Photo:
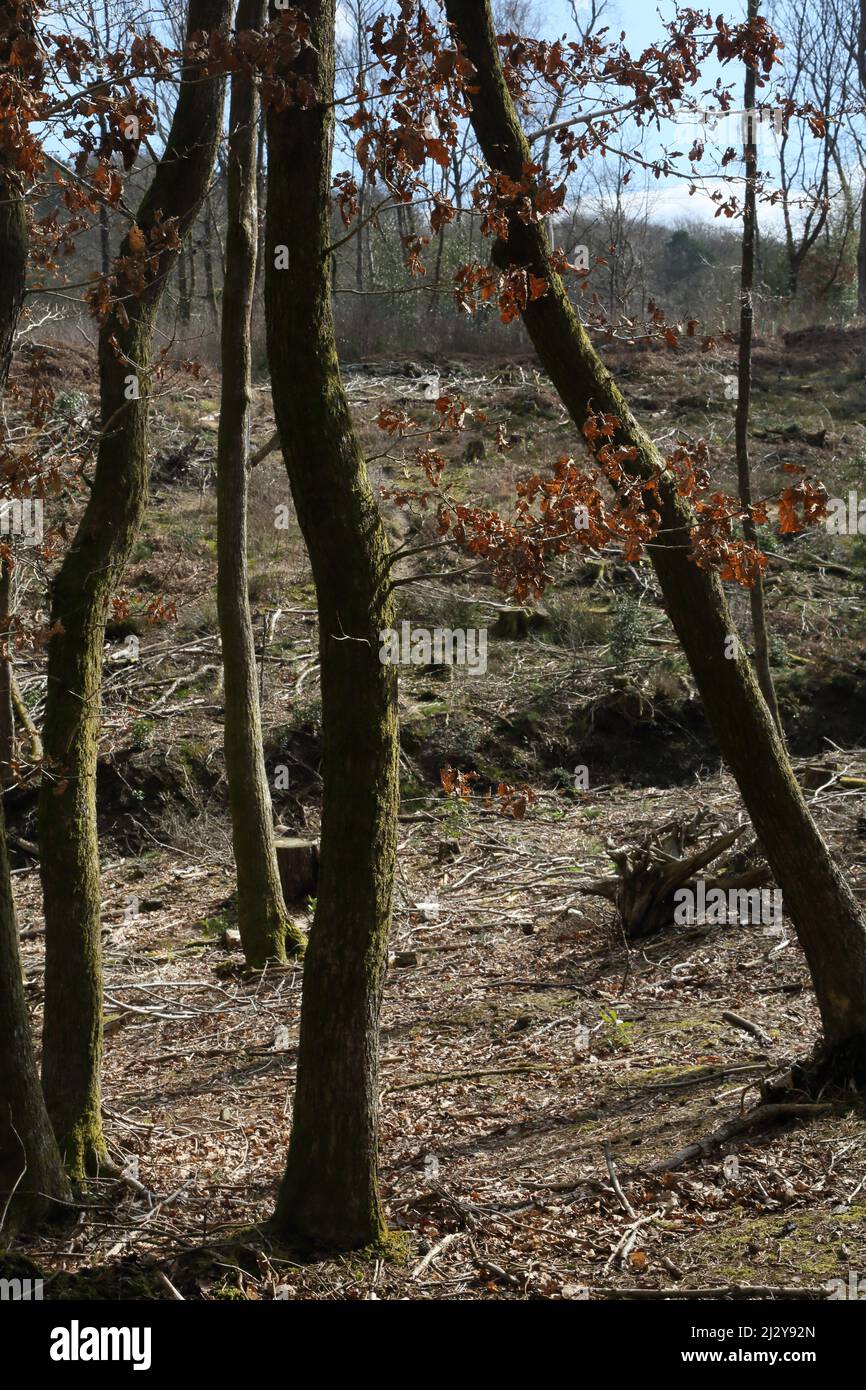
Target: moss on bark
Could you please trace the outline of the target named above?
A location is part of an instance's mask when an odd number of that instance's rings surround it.
[[[14,1234],[64,1210],[61,1204],[71,1196],[45,1105],[34,1052],[19,955],[18,930],[7,852],[3,806],[0,798],[0,1240],[5,1241]],[[0,158],[0,400],[5,390],[17,325],[24,294],[28,249],[26,218],[20,186],[5,161]],[[4,651],[1,660],[0,698],[3,703],[3,778],[7,777],[12,753],[11,670]],[[7,633],[9,566],[3,562],[2,575],[4,628],[0,638],[5,643]],[[6,57],[5,47],[17,33],[10,18],[0,56]],[[0,11],[11,12],[12,6],[2,4]]]
[[[154,323],[167,278],[176,261],[179,243],[169,244],[159,253],[157,266],[143,291],[124,295],[122,309],[113,309],[100,330],[99,357],[102,430],[94,478],[85,512],[53,586],[51,613],[57,630],[50,643],[44,733],[44,770],[39,803],[40,866],[45,904],[46,954],[43,1083],[46,1101],[69,1173],[80,1178],[105,1160],[100,1111],[100,1069],[102,1045],[99,866],[95,795],[104,630],[110,599],[120,579],[146,508],[148,488],[148,405]],[[203,76],[195,65],[184,74],[167,146],[136,216],[137,232],[147,238],[160,221],[174,220],[180,239],[188,231],[205,195],[220,133],[224,79]],[[187,31],[226,29],[231,8],[229,0],[189,0]],[[128,235],[121,246],[121,256],[135,255]]]
[[[287,1165],[274,1220],[279,1233],[325,1247],[360,1248],[383,1240],[384,1226],[377,1185],[378,1025],[390,922],[396,834],[398,740],[395,667],[379,662],[379,630],[393,625],[388,546],[341,384],[332,320],[329,217],[335,47],[335,0],[300,5],[310,22],[310,47],[302,51],[295,70],[311,83],[318,97],[314,106],[268,113],[269,167],[266,239],[266,320],[274,405],[294,502],[314,573],[319,610],[324,772],[320,873],[315,916],[306,958],[296,1092]],[[289,248],[289,269],[275,267],[275,249]]]

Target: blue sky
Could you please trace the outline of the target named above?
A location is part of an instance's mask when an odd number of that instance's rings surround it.
[[[728,145],[738,145],[737,130],[728,129],[703,133],[708,149],[700,169],[706,169],[706,178],[698,185],[699,191],[691,196],[687,179],[669,177],[658,180],[636,168],[626,197],[634,201],[635,212],[643,212],[649,188],[650,194],[648,214],[651,220],[670,225],[694,221],[716,223],[717,206],[709,195],[720,188],[725,197],[738,190],[725,180],[709,177],[715,162],[710,150],[720,153]],[[664,22],[674,17],[676,7],[672,0],[643,3],[639,0],[611,0],[598,24],[607,26],[615,39],[624,31],[626,45],[635,57],[648,46],[665,38]],[[574,25],[568,0],[536,0],[535,11],[541,18],[537,33],[548,38],[574,35]],[[659,156],[663,148],[687,151],[697,131],[666,121],[658,132],[654,128],[644,132],[643,154],[650,159]],[[700,104],[700,90],[712,87],[717,78],[740,93],[744,79],[742,67],[736,64],[721,65],[714,61],[705,63],[699,90],[693,97]],[[771,130],[762,133],[761,165],[773,181],[778,140]],[[709,10],[713,16],[721,12],[732,24],[746,18],[746,0],[717,1]],[[764,230],[781,230],[782,209],[762,203],[758,217]],[[621,142],[624,148],[635,148],[636,135],[633,127],[624,129]],[[759,94],[759,103],[772,100],[769,87]],[[728,168],[729,175],[742,172],[735,163]],[[689,171],[685,159],[677,161],[684,173]],[[735,106],[740,106],[742,97],[735,99]],[[691,0],[698,8],[700,0]],[[392,0],[382,0],[387,7]]]
[[[614,36],[624,31],[626,44],[633,56],[664,37],[664,22],[673,18],[676,6],[668,0],[655,4],[631,0],[616,0],[605,9],[601,23],[608,26]],[[650,178],[647,182],[652,191],[651,219],[670,224],[681,220],[715,222],[715,204],[700,192],[691,197],[687,186],[682,180],[670,178],[657,181]],[[574,32],[568,0],[539,0],[538,11],[543,17],[544,35],[550,38]],[[743,80],[742,71],[731,64],[724,66],[714,61],[704,65],[702,86],[711,86],[717,77],[739,89]],[[679,132],[669,123],[663,126],[660,139],[651,141],[649,150],[656,154],[662,142],[670,148],[688,148]],[[708,7],[714,16],[719,13],[730,23],[741,21],[746,16],[746,0],[739,3],[714,4]],[[762,153],[762,166],[771,173],[776,162],[774,156],[775,143],[772,132],[767,132]],[[782,224],[781,209],[762,207],[760,219],[765,228],[779,229]],[[645,184],[637,176],[631,197],[643,201]],[[720,181],[707,179],[706,189],[721,188],[727,192],[729,186]],[[700,0],[690,0],[696,8],[701,8]]]

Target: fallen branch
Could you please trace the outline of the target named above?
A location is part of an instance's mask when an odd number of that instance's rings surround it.
[[[629,1300],[710,1299],[724,1300],[773,1299],[808,1301],[826,1300],[829,1296],[828,1290],[820,1287],[753,1286],[732,1284],[713,1287],[630,1288],[611,1286],[596,1286],[586,1290],[589,1297]]]
[[[553,1072],[560,1070],[549,1066],[538,1066],[530,1064],[519,1064],[513,1066],[472,1069],[432,1075],[421,1079],[385,1087],[381,1094],[383,1099],[387,1094],[394,1092],[419,1089],[427,1086],[468,1079],[473,1079],[485,1076],[505,1075],[525,1073]]]
[[[157,1269],[156,1276],[158,1281],[168,1293],[171,1299],[178,1301],[185,1301],[183,1296],[174,1285],[163,1271]]]
[[[774,1124],[797,1118],[811,1118],[830,1112],[833,1107],[829,1104],[795,1103],[782,1102],[775,1104],[762,1105],[728,1122],[705,1138],[687,1146],[668,1159],[649,1165],[644,1171],[654,1174],[660,1174],[676,1170],[694,1158],[708,1155],[732,1137],[749,1131],[768,1128]]]
[[[417,1280],[441,1253],[462,1236],[464,1232],[453,1232],[446,1235],[435,1245],[431,1249],[415,1267],[412,1271],[410,1276],[412,1280]]]
[[[767,1047],[772,1046],[772,1039],[764,1032],[760,1026],[731,1011],[725,1011],[721,1014],[723,1020],[756,1038],[761,1045]]]
[[[275,431],[264,444],[263,444],[248,458],[248,469],[255,467],[265,460],[271,453],[275,452],[280,445],[280,439],[278,431]]]
[[[605,1158],[612,1186],[615,1193],[623,1208],[632,1221],[637,1221],[638,1217],[624,1193],[611,1156],[609,1143],[605,1142],[603,1148]]]

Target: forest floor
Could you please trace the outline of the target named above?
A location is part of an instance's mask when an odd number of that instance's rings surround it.
[[[301,970],[246,971],[234,940],[231,855],[221,751],[222,709],[215,613],[214,502],[211,477],[217,386],[193,378],[155,407],[153,505],[106,638],[106,693],[100,773],[106,1009],[105,1118],[111,1156],[127,1176],[93,1183],[92,1204],[76,1223],[21,1246],[48,1276],[47,1296],[168,1297],[159,1270],[188,1298],[578,1298],[663,1290],[802,1289],[821,1297],[866,1269],[864,1116],[853,1099],[763,1133],[744,1133],[663,1173],[650,1171],[745,1111],[767,1081],[807,1055],[820,1029],[807,971],[789,923],[680,926],[627,946],[610,906],[580,889],[610,870],[610,849],[701,809],[723,830],[744,818],[735,787],[724,773],[648,569],[608,556],[562,566],[535,628],[512,641],[493,632],[506,600],[480,575],[453,580],[447,565],[401,591],[401,616],[419,624],[491,626],[487,674],[414,668],[401,675],[403,808],[382,1043],[382,1182],[393,1251],[303,1263],[250,1230],[269,1216],[287,1145],[300,1004]],[[775,672],[793,750],[819,822],[858,892],[866,896],[863,724],[866,700],[862,610],[866,572],[857,541],[817,531],[791,545],[768,535]],[[271,457],[252,475],[250,592],[263,668],[267,760],[280,824],[315,839],[321,784],[314,592],[296,528],[276,531],[272,516],[287,497],[281,462]],[[433,378],[488,414],[483,428],[445,442],[464,491],[503,506],[516,478],[573,447],[571,428],[529,360],[367,364],[345,374],[368,453],[390,450],[373,422],[382,406],[408,402],[420,415]],[[759,346],[756,471],[762,486],[781,486],[785,461],[806,462],[842,497],[860,482],[866,425],[862,332]],[[616,348],[617,371],[656,438],[709,437],[721,480],[730,485],[732,412],[724,386],[731,358]],[[39,1027],[42,943],[31,790],[8,799],[25,972]],[[92,367],[55,348],[65,391],[93,401]],[[18,680],[38,717],[45,658],[22,653]],[[468,801],[446,796],[438,774],[447,765],[478,775]],[[533,790],[524,819],[500,814],[498,782]],[[403,477],[403,460],[391,455],[373,464],[377,486]],[[503,460],[484,441],[501,423],[515,441]],[[265,391],[257,392],[257,443],[272,429]],[[407,535],[406,517],[388,512],[395,539]],[[589,788],[575,789],[575,765],[588,768]],[[155,598],[162,618],[155,626],[143,614]],[[137,660],[125,659],[129,635],[139,638]],[[40,604],[33,579],[21,603]]]

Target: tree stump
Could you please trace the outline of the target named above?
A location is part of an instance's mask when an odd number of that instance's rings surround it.
[[[491,630],[491,635],[495,638],[507,640],[524,640],[533,633],[549,630],[551,625],[549,613],[542,609],[504,608],[499,610],[496,622]]]
[[[616,875],[580,886],[579,892],[604,897],[617,906],[625,937],[630,940],[653,934],[674,923],[675,895],[680,888],[696,889],[697,875],[706,867],[727,853],[748,828],[746,824],[718,836],[713,836],[707,813],[699,811],[692,818],[676,818],[646,835],[638,844],[610,849],[610,856],[617,870]],[[771,881],[769,870],[763,863],[756,863],[757,845],[753,843],[733,858],[726,858],[705,881],[705,889],[750,889]],[[707,832],[712,836],[707,843],[700,844]]]
[[[295,838],[281,837],[276,839],[275,846],[283,894],[287,906],[298,904],[310,897],[316,897],[318,882],[319,852],[317,843]]]

